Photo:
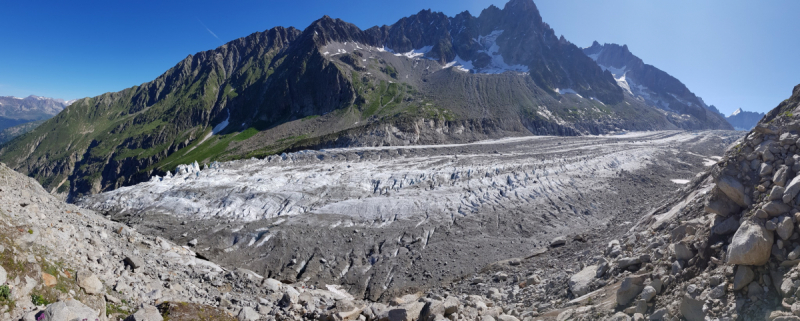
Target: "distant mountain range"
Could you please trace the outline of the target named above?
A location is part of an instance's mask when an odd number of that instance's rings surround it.
[[[725,119],[737,130],[744,130],[748,131],[755,127],[755,126],[765,115],[765,113],[760,113],[747,111],[743,111],[740,107]]]
[[[476,17],[465,11],[453,17],[426,10],[391,24],[362,30],[352,24],[325,16],[304,29],[278,27],[237,39],[218,48],[189,56],[154,80],[122,91],[80,100],[28,134],[0,147],[0,161],[39,180],[47,188],[77,196],[126,186],[175,169],[178,164],[259,157],[286,151],[343,146],[368,146],[446,143],[525,135],[568,135],[599,134],[629,130],[692,129],[732,129],[720,114],[708,111],[702,101],[675,79],[621,49],[608,45],[587,52],[554,33],[531,0],[510,0],[503,9],[491,5]],[[629,72],[613,76],[621,67]]]
[[[663,71],[651,65],[645,64],[641,59],[630,52],[627,45],[608,44],[600,45],[596,40],[592,46],[584,49],[584,53],[595,61],[605,71],[610,71],[618,85],[635,98],[645,102],[649,105],[680,115],[690,115],[697,121],[710,127],[725,128],[727,123],[720,112],[715,107],[706,105],[704,101],[689,90],[682,82]]]
[[[21,98],[10,96],[0,96],[0,145],[5,142],[34,128],[55,115],[71,104],[76,100],[67,101],[60,99],[49,98],[31,95],[25,98]]]

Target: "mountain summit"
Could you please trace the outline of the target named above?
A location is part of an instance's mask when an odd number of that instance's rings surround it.
[[[765,113],[759,113],[755,112],[745,111],[741,108],[739,108],[729,116],[725,119],[737,130],[749,130],[753,129],[758,122],[765,116]]]
[[[351,23],[325,16],[304,29],[278,27],[237,39],[213,50],[190,55],[155,80],[117,92],[80,100],[37,129],[6,144],[0,150],[0,161],[38,179],[48,190],[76,196],[104,191],[140,182],[175,169],[180,164],[261,157],[285,151],[346,146],[432,144],[527,135],[582,135],[634,130],[730,128],[726,124],[689,105],[654,106],[651,101],[637,98],[619,86],[611,71],[600,66],[543,22],[533,1],[512,0],[503,9],[491,6],[476,17],[465,12],[452,17],[426,10],[388,25],[361,30]]]
[[[584,49],[585,54],[595,61],[603,70],[610,71],[619,85],[629,94],[651,106],[684,115],[691,115],[696,119],[716,128],[731,129],[715,107],[707,106],[704,101],[689,90],[682,82],[665,72],[651,65],[646,64],[638,57],[631,53],[627,45],[608,44],[600,45],[596,40],[592,46]]]

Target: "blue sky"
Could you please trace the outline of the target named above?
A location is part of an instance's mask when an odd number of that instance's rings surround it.
[[[325,14],[357,24],[360,28],[393,23],[400,18],[428,8],[452,16],[466,9],[475,15],[493,3],[501,8],[506,1],[478,0],[397,1],[353,0],[330,1],[306,0],[284,1],[74,1],[3,1],[4,18],[0,22],[0,95],[26,96],[30,94],[68,99],[99,95],[105,92],[116,91],[152,80],[190,54],[215,48],[225,42],[276,26],[294,26],[301,29]],[[678,78],[709,104],[714,104],[727,115],[737,108],[766,112],[790,95],[792,87],[800,83],[800,42],[796,41],[800,23],[796,16],[800,9],[800,1],[776,0],[767,2],[747,1],[698,1],[676,0],[663,1],[603,0],[535,0],[544,19],[556,32],[581,47],[589,46],[592,41],[626,44],[636,56]]]

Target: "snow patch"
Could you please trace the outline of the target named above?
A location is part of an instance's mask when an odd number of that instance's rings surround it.
[[[458,56],[457,55],[453,61],[446,64],[443,68],[444,69],[453,67],[457,70],[465,72],[470,72],[474,67],[472,63],[472,61],[466,61],[462,59]]]
[[[212,130],[212,134],[215,135],[217,134],[228,126],[230,117],[230,113],[228,110],[228,115],[226,119],[222,122],[215,126]]]
[[[562,89],[556,88],[555,91],[560,94],[562,95],[569,94],[574,94],[581,98],[583,98],[582,96],[572,89],[570,88]]]
[[[688,184],[690,181],[691,180],[681,179],[671,179],[672,182],[678,184]]]
[[[529,68],[527,66],[519,65],[508,65],[504,60],[500,52],[500,48],[496,41],[498,37],[503,34],[504,30],[495,30],[486,36],[481,36],[476,40],[485,48],[481,51],[486,53],[490,56],[491,61],[487,66],[475,71],[479,73],[490,74],[500,74],[509,71],[521,73],[525,73],[529,72]]]
[[[415,49],[405,53],[401,53],[393,54],[396,56],[403,56],[409,58],[418,58],[422,57],[428,53],[432,50],[433,46],[425,46],[419,49]]]

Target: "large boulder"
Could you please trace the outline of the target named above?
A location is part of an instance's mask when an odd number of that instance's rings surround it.
[[[96,294],[102,293],[103,289],[103,285],[97,276],[89,271],[83,270],[76,273],[76,279],[77,283],[86,293],[91,295]]]
[[[710,196],[707,200],[705,206],[705,211],[709,213],[713,213],[721,216],[726,217],[739,212],[740,206],[730,199],[724,192],[717,191]]]
[[[761,265],[766,264],[770,257],[774,238],[773,234],[760,224],[752,221],[745,221],[739,228],[735,234],[728,248],[727,261],[730,264],[743,265]]]
[[[745,194],[745,190],[743,185],[739,181],[732,177],[728,176],[722,176],[717,183],[717,187],[729,198],[737,204],[744,207],[749,206],[751,203],[750,198]]]
[[[570,289],[575,296],[583,296],[589,292],[589,287],[591,282],[595,277],[597,273],[598,265],[593,265],[585,268],[576,274],[571,277],[569,281],[569,285]]]
[[[797,196],[798,192],[800,192],[800,176],[797,176],[791,180],[786,186],[782,199],[784,203],[791,203],[793,199]]]
[[[691,321],[704,321],[706,314],[703,309],[704,301],[699,294],[695,293],[686,293],[683,298],[681,302],[679,307],[680,313],[686,320]]]
[[[635,297],[639,295],[644,288],[645,287],[644,283],[647,278],[647,275],[632,275],[624,279],[620,287],[617,291],[616,296],[616,300],[618,305],[626,305],[632,301]]]
[[[775,231],[780,238],[785,241],[790,238],[794,230],[794,224],[791,218],[787,216],[783,216],[778,219],[777,227]]]
[[[99,313],[80,302],[73,299],[69,299],[67,300],[54,303],[47,306],[47,308],[36,316],[36,320],[45,321],[78,320],[94,320],[99,318]]]
[[[773,201],[765,204],[762,208],[765,212],[771,216],[778,216],[787,212],[791,210],[791,206],[788,205],[780,201]]]
[[[238,321],[255,321],[261,318],[260,314],[250,307],[244,307],[239,313],[237,317]]]
[[[144,305],[133,314],[126,318],[125,321],[163,321],[163,318],[156,307],[148,305]]]
[[[421,314],[422,310],[425,306],[425,302],[415,302],[400,306],[392,307],[379,315],[377,319],[383,321],[410,321],[417,320]]]
[[[458,308],[460,303],[458,299],[459,298],[453,297],[455,296],[450,296],[445,299],[443,303],[444,315],[447,316],[451,315],[457,312],[458,312]]]
[[[723,235],[727,235],[733,233],[737,231],[739,227],[739,219],[735,217],[729,217],[723,221],[713,226],[712,231],[714,234]]]
[[[672,244],[672,248],[675,255],[677,259],[687,261],[693,257],[694,257],[694,253],[689,245],[683,242],[680,242]]]
[[[776,186],[780,187],[784,187],[785,186],[788,175],[789,168],[784,165],[782,165],[778,167],[778,168],[775,172],[774,176],[773,177],[773,182]]]

